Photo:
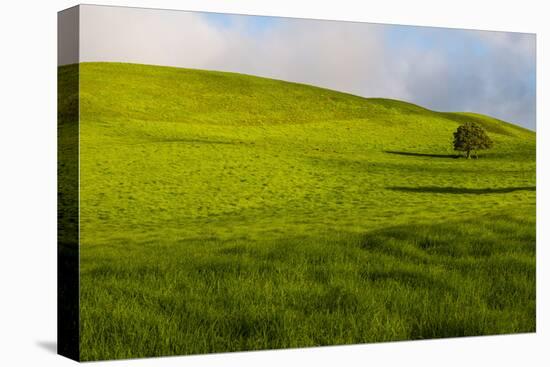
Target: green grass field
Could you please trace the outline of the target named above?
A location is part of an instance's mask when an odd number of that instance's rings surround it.
[[[231,73],[114,63],[85,63],[80,65],[80,169],[81,359],[90,360],[296,347],[526,332],[535,332],[535,132],[485,116],[469,113],[441,113],[396,100],[364,98],[310,86]],[[464,121],[478,122],[486,129],[496,146],[476,159],[457,158],[452,148],[452,132]]]

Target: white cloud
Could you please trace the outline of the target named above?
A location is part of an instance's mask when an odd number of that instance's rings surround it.
[[[91,6],[83,5],[81,9],[81,48],[80,55],[81,61],[112,61],[162,65],[184,66],[192,68],[199,68],[222,56],[225,41],[223,33],[212,27],[197,14],[172,11],[155,11],[137,8]]]

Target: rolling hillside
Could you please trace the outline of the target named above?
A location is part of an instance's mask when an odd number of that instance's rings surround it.
[[[116,63],[85,63],[80,65],[81,308],[83,360],[289,347],[535,331],[535,133],[491,117],[470,113],[436,112],[401,101],[364,98],[311,86],[231,73]],[[475,121],[486,128],[495,145],[476,160],[457,159],[452,149],[452,132],[464,121]],[[59,70],[74,78],[75,66]]]

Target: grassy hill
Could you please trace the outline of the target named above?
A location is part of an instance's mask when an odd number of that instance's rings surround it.
[[[80,65],[81,291],[82,359],[101,359],[291,347],[535,331],[535,133],[491,117],[469,113],[435,112],[409,103],[384,99],[369,99],[306,85],[231,73],[115,63],[85,63]],[[483,124],[496,146],[476,160],[457,159],[451,145],[453,131],[466,120]],[[70,66],[63,70],[70,77]]]

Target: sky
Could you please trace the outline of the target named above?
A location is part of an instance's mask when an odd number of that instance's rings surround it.
[[[80,61],[115,61],[236,72],[320,86],[366,97],[380,97],[408,101],[436,111],[458,111],[484,113],[535,130],[536,120],[536,44],[535,34],[484,31],[288,18],[238,15],[85,5],[80,8]]]

